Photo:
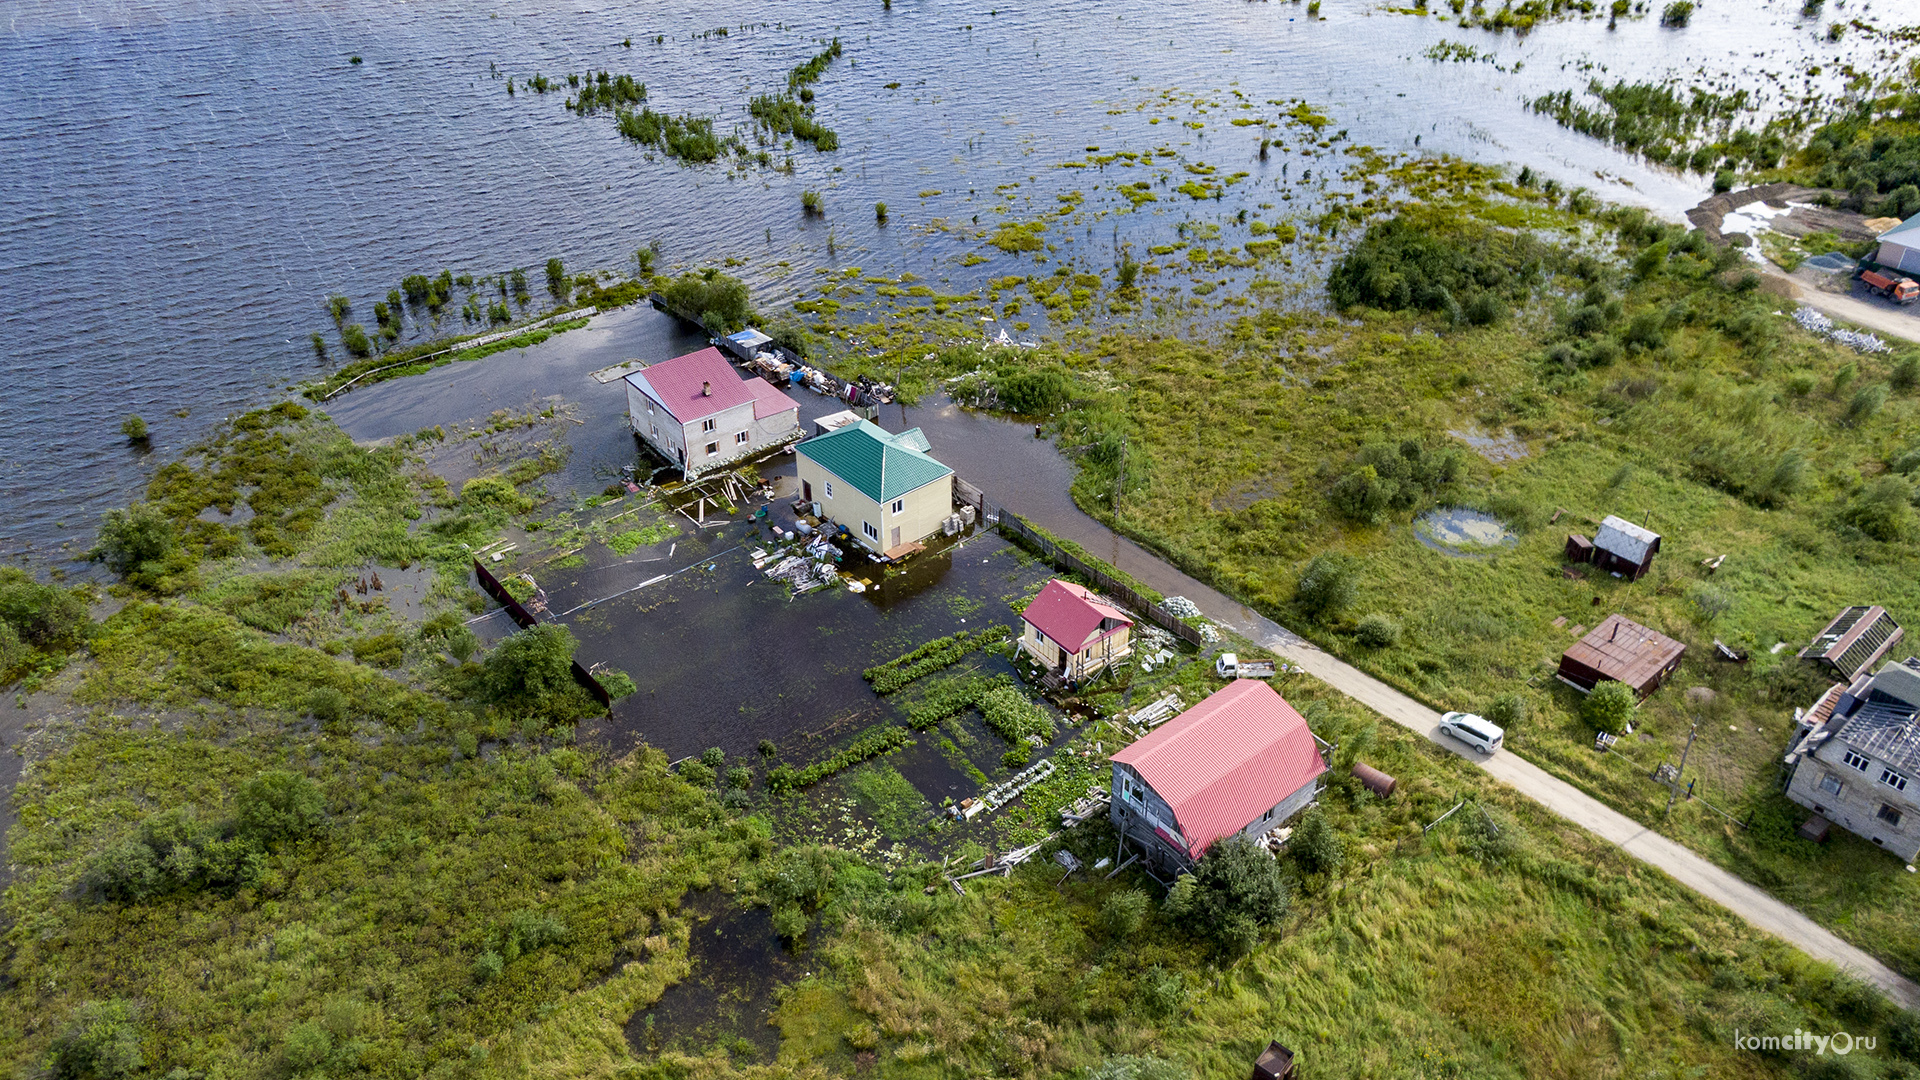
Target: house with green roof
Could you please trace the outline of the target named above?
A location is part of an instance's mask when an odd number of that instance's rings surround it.
[[[894,434],[865,419],[798,443],[797,452],[801,498],[817,506],[821,517],[845,526],[872,551],[895,558],[911,545],[940,530],[945,519],[953,513],[953,470],[931,457],[927,440],[918,428]]]

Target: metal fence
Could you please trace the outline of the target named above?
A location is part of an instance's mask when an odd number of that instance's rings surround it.
[[[473,563],[477,579],[484,591],[501,604],[518,626],[524,629],[537,625],[538,620],[506,590],[500,582],[476,558]],[[612,697],[602,684],[584,667],[577,660],[570,662],[573,678],[605,708],[611,711]]]
[[[984,523],[997,524],[1003,534],[1032,548],[1058,568],[1082,576],[1101,592],[1142,613],[1146,619],[1182,640],[1203,649],[1207,642],[1198,630],[1170,614],[1126,583],[1069,551],[1010,511],[990,501],[981,489],[955,476],[955,493],[957,498],[976,507]]]

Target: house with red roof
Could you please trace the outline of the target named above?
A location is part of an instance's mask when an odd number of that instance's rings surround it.
[[[1130,632],[1134,620],[1090,590],[1067,581],[1054,578],[1033,598],[1022,614],[1023,630],[1018,645],[1053,678],[1080,683],[1131,654]]]
[[[739,375],[717,348],[711,347],[630,372],[626,377],[630,425],[635,433],[689,476],[709,472],[804,437],[798,418],[798,404],[764,379]]]
[[[1214,843],[1240,833],[1256,838],[1278,828],[1314,801],[1320,790],[1320,778],[1328,771],[1331,748],[1311,732],[1303,716],[1269,685],[1259,680],[1237,680],[1112,756],[1111,820],[1125,839],[1140,849],[1149,868],[1172,875],[1189,869]]]

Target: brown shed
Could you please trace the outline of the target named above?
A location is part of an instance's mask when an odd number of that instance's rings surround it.
[[[1684,645],[1618,614],[1610,616],[1564,653],[1558,671],[1558,678],[1584,693],[1589,692],[1602,681],[1613,680],[1628,684],[1642,700],[1677,669],[1685,649]]]
[[[1604,571],[1617,574],[1630,581],[1637,581],[1650,569],[1654,555],[1660,550],[1661,536],[1644,527],[1609,514],[1603,520],[1593,539],[1592,563]]]
[[[1844,609],[1798,656],[1828,669],[1841,680],[1849,682],[1874,665],[1903,639],[1904,631],[1881,606],[1853,606]]]
[[[1296,1075],[1294,1055],[1292,1051],[1276,1041],[1270,1041],[1269,1045],[1257,1059],[1252,1071],[1251,1080],[1294,1080]]]
[[[1594,550],[1592,541],[1584,535],[1575,533],[1568,535],[1565,548],[1565,558],[1568,562],[1585,564],[1592,562]]]

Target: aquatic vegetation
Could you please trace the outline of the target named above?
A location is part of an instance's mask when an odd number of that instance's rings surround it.
[[[1683,94],[1674,84],[1616,82],[1610,86],[1596,79],[1589,82],[1586,94],[1598,103],[1589,106],[1566,89],[1530,100],[1529,108],[1553,117],[1561,125],[1610,142],[1653,160],[1703,173],[1711,171],[1719,161],[1744,162],[1756,169],[1773,168],[1787,151],[1786,137],[1795,118],[1771,119],[1759,130],[1737,124],[1752,112],[1751,94],[1743,89],[1723,94],[1692,87]]]
[[[676,159],[689,164],[702,164],[716,161],[728,148],[744,151],[744,145],[734,138],[722,139],[714,133],[712,118],[689,115],[675,116],[656,112],[644,106],[637,111],[615,107],[616,127],[622,135],[636,143],[657,148]]]
[[[956,664],[971,653],[1007,640],[1011,635],[1011,629],[1003,624],[982,630],[964,631],[928,642],[908,653],[866,670],[862,674],[877,694],[886,695],[896,692],[918,679]]]
[[[615,75],[603,70],[598,72],[589,71],[583,76],[569,76],[570,86],[577,83],[578,89],[570,105],[578,115],[587,115],[602,110],[617,111],[644,103],[647,99],[647,87],[625,74]]]
[[[1002,222],[987,239],[987,243],[1009,254],[1040,251],[1045,247],[1045,242],[1041,235],[1047,226],[1043,219],[1027,222]]]
[[[866,730],[846,747],[829,758],[798,769],[784,763],[770,770],[766,779],[767,790],[777,795],[800,790],[861,762],[912,744],[911,734],[904,729],[887,725]]]

